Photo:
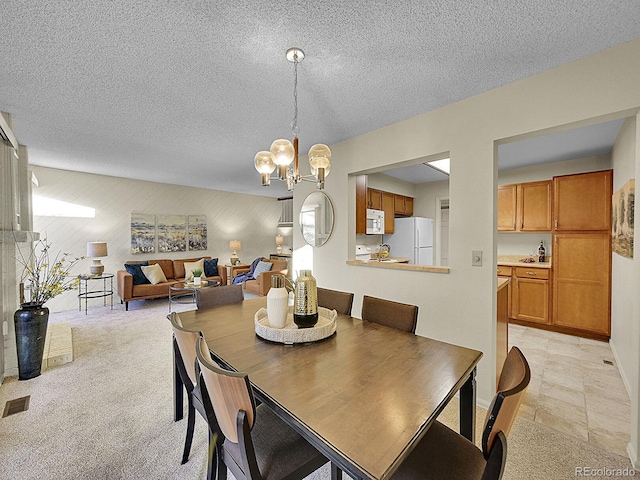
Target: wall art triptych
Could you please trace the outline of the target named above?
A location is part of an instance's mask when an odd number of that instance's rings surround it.
[[[161,214],[131,213],[131,253],[157,253],[191,251],[198,251],[207,250],[207,222],[206,215],[177,215]]]

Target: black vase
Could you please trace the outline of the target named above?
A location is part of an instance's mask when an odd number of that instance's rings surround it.
[[[49,309],[41,305],[37,305],[23,304],[21,309],[17,310],[14,315],[17,352],[19,373],[19,380],[25,380],[40,376],[45,343],[49,313]]]

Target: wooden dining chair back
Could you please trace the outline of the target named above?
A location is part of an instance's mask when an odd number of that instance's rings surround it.
[[[499,379],[497,391],[486,415],[482,438],[482,448],[485,458],[489,458],[499,432],[503,433],[507,437],[515,419],[530,379],[530,369],[526,359],[520,350],[515,346],[509,351]]]
[[[168,316],[173,332],[173,348],[175,367],[186,390],[188,403],[187,428],[181,463],[185,464],[188,460],[193,438],[195,423],[195,412],[198,411],[208,424],[210,441],[217,438],[221,444],[223,438],[212,409],[206,408],[207,402],[200,387],[199,376],[196,366],[196,340],[202,336],[201,332],[187,329],[183,326],[178,313],[172,312]],[[219,460],[216,455],[209,455],[208,462],[207,479],[215,478],[214,467],[220,475]],[[182,390],[178,393],[182,396]]]
[[[406,304],[364,295],[363,300],[361,315],[362,320],[364,320],[388,326],[407,332],[415,333],[418,315],[418,307],[414,305]]]
[[[206,392],[224,437],[220,457],[237,480],[249,479],[264,480],[285,479],[289,480],[302,479],[329,461],[264,404],[257,406],[247,374],[221,369],[208,358],[209,349],[204,338],[199,338],[196,345],[196,354]]]
[[[441,479],[458,480],[498,480],[502,478],[506,461],[507,449],[507,436],[514,421],[523,396],[530,380],[530,369],[525,357],[517,347],[512,347],[504,364],[496,394],[487,413],[482,436],[482,450],[458,433],[439,422],[435,421],[409,456],[400,466],[391,478],[395,480]]]
[[[198,309],[219,305],[240,302],[244,300],[244,296],[241,283],[236,285],[228,285],[210,288],[196,290],[196,304]]]
[[[336,310],[337,313],[347,315],[351,315],[352,306],[354,297],[354,293],[350,293],[327,289],[319,287],[317,289],[317,302],[318,306],[324,307],[329,309]]]

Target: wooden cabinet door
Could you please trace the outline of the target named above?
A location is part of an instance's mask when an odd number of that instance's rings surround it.
[[[545,324],[549,324],[549,281],[535,278],[526,278],[516,277],[513,288],[512,309],[513,318],[533,322]]]
[[[378,190],[374,189],[368,189],[369,206],[367,207],[371,209],[382,210],[382,192]]]
[[[356,177],[356,234],[366,234],[366,211],[368,203],[367,184],[367,175],[360,175]]]
[[[553,324],[579,329],[601,334],[610,335],[610,299],[611,265],[610,232],[604,233],[586,233],[556,234],[554,239],[553,256]]]
[[[413,216],[413,211],[414,199],[411,197],[405,197],[405,212],[404,212],[406,216]]]
[[[385,217],[384,234],[394,234],[394,207],[395,195],[392,193],[382,191],[382,210],[384,211]]]
[[[403,195],[395,194],[394,203],[394,211],[396,215],[401,216],[413,216],[413,204],[414,200],[413,197],[408,197]]]
[[[598,172],[554,177],[554,213],[555,223],[554,227],[556,231],[610,231],[611,225],[612,170]]]
[[[545,181],[524,183],[518,185],[517,195],[518,215],[519,221],[518,230],[523,232],[546,231],[551,231],[552,223],[551,219],[552,185],[551,180]]]
[[[516,231],[516,213],[517,185],[513,184],[514,185],[505,185],[498,187],[498,222],[497,227],[498,231]]]

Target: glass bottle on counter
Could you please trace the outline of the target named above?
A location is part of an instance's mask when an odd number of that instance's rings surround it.
[[[545,254],[545,249],[543,243],[543,241],[541,241],[538,250],[538,262],[543,263],[541,262],[545,262],[546,259]]]

